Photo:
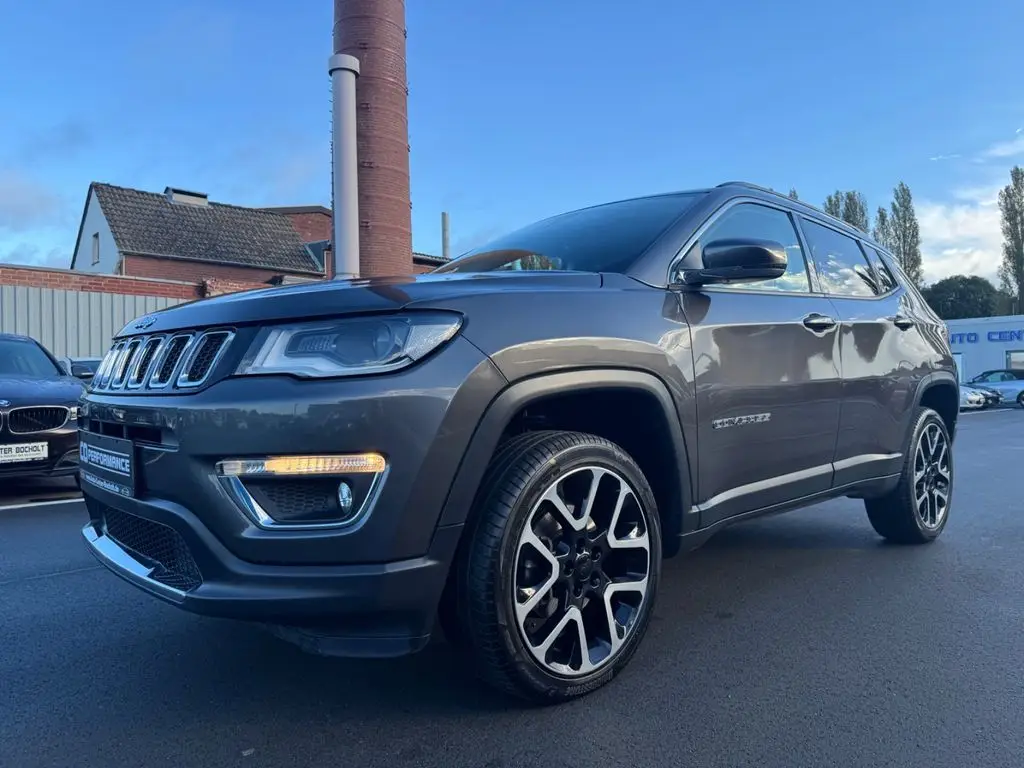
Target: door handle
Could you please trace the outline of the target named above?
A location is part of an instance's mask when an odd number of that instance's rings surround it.
[[[803,325],[809,329],[815,331],[823,331],[833,328],[837,324],[835,319],[818,313],[812,313],[803,318]]]
[[[910,318],[902,315],[897,315],[892,317],[888,318],[898,328],[902,330],[907,330],[915,325],[914,321]]]

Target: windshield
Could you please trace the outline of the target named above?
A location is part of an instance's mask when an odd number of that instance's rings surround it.
[[[35,378],[47,378],[64,374],[37,344],[29,340],[11,339],[0,339],[0,376],[23,376]]]
[[[676,193],[628,200],[601,205],[555,216],[529,225],[463,254],[436,272],[478,272],[502,270],[533,270],[611,272],[625,272],[657,238],[704,193]]]

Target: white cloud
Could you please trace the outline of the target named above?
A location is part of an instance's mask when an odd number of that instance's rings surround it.
[[[934,162],[935,161],[941,161],[953,159],[957,159],[961,157],[961,155],[957,153],[951,154],[942,154],[930,157],[929,160]]]
[[[977,275],[987,278],[998,286],[997,270],[1001,262],[1002,237],[999,211],[997,203],[999,187],[979,187],[953,191],[953,198],[963,202],[945,203],[922,201],[916,205],[922,244],[922,263],[926,282],[930,283],[954,274]]]
[[[1017,137],[1008,141],[998,142],[992,145],[982,152],[982,157],[987,158],[1006,158],[1013,157],[1024,154],[1024,136],[1018,131]]]

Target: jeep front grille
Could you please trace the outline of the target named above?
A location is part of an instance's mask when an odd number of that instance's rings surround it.
[[[96,392],[131,391],[139,393],[167,389],[179,390],[199,387],[208,379],[235,337],[232,330],[217,329],[200,332],[184,332],[135,337],[116,341],[104,358],[92,382],[91,389]]]

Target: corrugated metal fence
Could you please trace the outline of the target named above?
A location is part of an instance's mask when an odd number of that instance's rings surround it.
[[[158,297],[70,291],[46,288],[0,285],[0,332],[14,333],[31,336],[42,343],[56,356],[99,357],[105,353],[113,335],[129,321],[148,313],[180,303],[183,300]]]

